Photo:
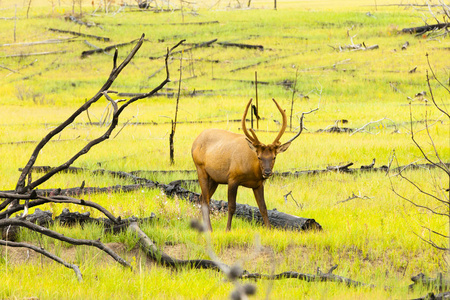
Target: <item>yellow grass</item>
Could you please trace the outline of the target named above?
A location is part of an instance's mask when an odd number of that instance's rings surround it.
[[[149,60],[150,56],[163,56],[167,48],[185,38],[189,44],[213,40],[265,45],[264,51],[225,48],[216,46],[183,53],[183,87],[175,139],[175,164],[170,166],[168,136],[175,110],[175,98],[159,97],[141,100],[127,109],[111,138],[81,157],[74,165],[92,170],[100,168],[117,171],[154,170],[194,170],[189,147],[202,129],[214,127],[240,132],[240,124],[232,121],[241,118],[244,105],[255,93],[254,85],[229,80],[253,80],[256,70],[260,81],[268,81],[269,85],[258,84],[260,114],[264,117],[257,132],[261,140],[270,142],[279,128],[273,120],[281,120],[270,99],[274,96],[289,114],[293,90],[276,84],[286,80],[294,81],[298,71],[293,122],[295,132],[300,113],[318,107],[318,111],[305,117],[305,131],[277,161],[275,170],[280,172],[323,168],[353,162],[355,167],[369,164],[376,158],[376,167],[389,164],[395,152],[394,166],[425,160],[411,140],[410,106],[407,98],[427,89],[427,52],[435,73],[444,83],[448,77],[448,36],[432,40],[398,33],[402,28],[422,25],[422,10],[386,5],[393,1],[278,1],[278,11],[273,10],[273,1],[252,1],[252,9],[236,9],[239,1],[203,1],[184,8],[183,16],[177,11],[166,13],[136,12],[128,8],[116,14],[99,11],[92,17],[92,2],[82,1],[84,19],[101,24],[103,28],[85,28],[63,19],[72,12],[72,1],[53,1],[33,0],[27,20],[27,1],[0,2],[0,16],[12,17],[17,3],[16,44],[69,36],[45,30],[51,27],[110,37],[112,42],[88,41],[100,47],[130,41],[145,33],[147,40],[133,61],[118,78],[112,89],[121,92],[147,92],[164,79],[164,72],[148,78],[163,65],[163,59]],[[307,298],[360,299],[412,298],[424,295],[431,290],[421,288],[409,293],[410,277],[421,272],[433,277],[447,270],[446,255],[418,239],[430,237],[427,227],[448,235],[448,220],[417,208],[395,195],[391,189],[420,204],[440,209],[437,204],[397,176],[379,172],[355,174],[329,174],[269,179],[265,187],[267,208],[317,220],[325,229],[320,232],[294,232],[275,229],[269,231],[258,225],[234,218],[232,232],[225,232],[226,215],[212,215],[212,248],[227,265],[240,262],[247,271],[265,273],[291,271],[315,274],[318,267],[323,272],[338,263],[335,274],[377,286],[357,289],[334,283],[310,283],[292,279],[258,281],[256,299],[270,298],[277,299]],[[28,253],[7,247],[0,248],[0,272],[6,275],[0,289],[0,298],[78,298],[171,299],[226,298],[235,287],[216,271],[184,269],[176,271],[161,267],[150,261],[137,249],[135,236],[125,233],[115,236],[103,233],[98,226],[67,228],[56,226],[55,230],[71,237],[101,239],[132,263],[133,271],[123,269],[97,249],[70,246],[24,231],[20,239],[38,244],[80,266],[85,282],[78,283],[72,271],[35,254],[26,259]],[[0,190],[14,189],[19,175],[18,169],[25,165],[38,141],[96,92],[107,78],[112,66],[112,55],[98,54],[81,60],[80,52],[89,49],[81,37],[70,43],[30,46],[13,45],[0,47],[0,67],[0,175]],[[200,217],[199,208],[182,200],[167,197],[158,190],[143,189],[132,193],[85,195],[86,200],[96,201],[117,216],[149,216],[153,211],[158,219],[141,227],[164,251],[175,257],[187,259],[207,258],[205,237],[189,229],[190,219]],[[89,123],[99,121],[106,112],[107,101],[102,99],[81,116],[42,150],[35,165],[57,166],[107,129]],[[426,112],[434,142],[444,162],[450,161],[450,123],[429,104],[415,98],[411,106],[414,131],[427,154],[434,154],[423,122]],[[121,179],[84,172],[77,174],[59,174],[38,188],[66,188],[80,186],[84,180],[87,186],[107,186],[132,183]],[[436,170],[418,170],[405,173],[409,178],[429,191],[442,196],[442,187],[447,187],[448,177]],[[335,125],[337,120],[349,120],[343,127],[362,128],[366,123],[384,119],[355,134],[333,134],[316,132]],[[1,44],[14,43],[14,20],[1,20],[0,38]],[[450,95],[432,80],[433,93],[437,102],[448,108]],[[150,179],[166,183],[179,179],[195,179],[195,174],[176,173],[172,175],[156,175]],[[65,50],[65,54],[20,58],[4,58],[10,54]],[[338,51],[339,47],[351,44],[380,45],[379,49],[371,51]],[[250,190],[239,188],[238,203],[256,205]],[[171,79],[179,79],[179,54],[170,63]],[[213,25],[168,25],[181,22],[220,21]],[[92,209],[69,205],[71,211],[89,212],[95,217],[102,216]],[[43,207],[58,215],[66,206],[54,204]],[[226,200],[226,187],[220,186],[213,198]],[[119,47],[119,60],[124,58],[133,46]],[[203,96],[188,97],[193,90],[207,90]],[[230,70],[256,63],[261,63],[235,73]],[[178,85],[174,81],[166,86],[176,91]],[[119,7],[116,0],[109,12],[115,12]],[[405,41],[411,43],[407,50],[400,50]],[[295,200],[282,197],[291,191]],[[253,253],[260,240],[261,253]],[[437,238],[438,245],[446,245],[446,240]],[[354,194],[362,197],[343,202]],[[78,1],[74,13],[80,14]],[[295,133],[287,132],[283,141]],[[407,72],[417,66],[415,74]],[[199,186],[188,187],[199,192]],[[204,60],[220,60],[215,64]]]

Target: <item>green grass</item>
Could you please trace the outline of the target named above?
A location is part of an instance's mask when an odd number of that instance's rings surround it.
[[[99,54],[80,59],[81,52],[89,49],[84,40],[101,47],[131,41],[145,33],[147,40],[130,65],[124,70],[110,89],[121,92],[143,92],[151,90],[165,78],[164,70],[150,77],[164,65],[163,59],[150,60],[184,38],[188,44],[213,40],[263,45],[264,51],[227,48],[217,45],[183,52],[183,92],[211,90],[204,95],[193,97],[182,94],[175,138],[175,165],[170,165],[168,136],[175,111],[175,98],[159,97],[140,100],[124,112],[116,132],[123,126],[123,130],[81,157],[74,165],[92,170],[103,168],[114,171],[157,170],[195,170],[190,151],[193,140],[204,129],[214,127],[240,132],[240,119],[248,99],[255,96],[255,86],[238,80],[251,81],[258,71],[259,111],[264,118],[257,133],[262,141],[272,141],[278,128],[273,121],[281,119],[270,98],[275,98],[289,113],[293,90],[277,84],[285,80],[294,82],[298,71],[293,126],[297,127],[299,113],[319,107],[318,111],[305,117],[305,131],[277,160],[275,171],[315,170],[353,161],[355,167],[370,164],[375,157],[377,166],[388,165],[394,152],[398,164],[404,165],[423,157],[411,140],[410,106],[407,97],[428,89],[426,79],[428,67],[426,52],[438,77],[445,83],[449,73],[445,44],[448,38],[431,39],[398,33],[402,28],[422,25],[419,11],[383,5],[380,0],[375,10],[373,1],[308,2],[294,1],[280,3],[276,12],[271,1],[252,1],[253,10],[234,10],[221,3],[210,10],[211,2],[200,3],[195,15],[184,10],[184,22],[219,21],[219,24],[181,26],[182,18],[180,11],[168,13],[137,12],[128,8],[115,15],[102,12],[90,15],[92,5],[83,2],[84,20],[102,24],[88,29],[63,19],[72,9],[69,2],[52,8],[48,1],[33,1],[27,20],[24,3],[17,3],[16,42],[29,42],[70,36],[48,31],[49,27],[111,37],[111,43],[81,37],[70,43],[26,46],[17,45],[0,47],[0,65],[11,70],[0,68],[0,158],[1,190],[14,189],[19,175],[18,169],[25,165],[38,141],[64,120],[102,86],[112,67],[112,55]],[[432,207],[437,205],[401,179],[381,173],[331,174],[271,179],[265,183],[267,208],[317,220],[325,229],[320,232],[294,232],[275,229],[269,231],[261,226],[234,218],[231,232],[226,232],[226,215],[213,213],[211,242],[214,250],[227,265],[240,262],[247,271],[264,273],[292,271],[314,274],[319,267],[323,273],[337,263],[336,274],[377,286],[357,289],[334,283],[309,283],[291,279],[256,282],[258,299],[263,299],[269,290],[271,298],[399,299],[423,296],[429,291],[425,288],[409,292],[410,277],[420,272],[432,276],[447,271],[445,256],[416,237],[428,237],[427,227],[448,234],[448,222],[397,197],[390,188],[413,200]],[[28,254],[8,247],[0,247],[0,269],[6,279],[0,289],[0,298],[53,298],[196,299],[200,298],[223,299],[233,290],[233,284],[225,281],[223,275],[214,271],[185,269],[176,271],[158,266],[138,250],[136,237],[126,232],[118,235],[104,234],[101,227],[90,226],[69,228],[54,225],[57,231],[74,238],[99,239],[114,248],[133,265],[133,271],[124,269],[97,249],[70,246],[24,230],[19,239],[37,244],[79,266],[84,277],[84,283],[78,283],[72,271],[36,254]],[[159,247],[172,256],[185,259],[207,258],[205,237],[188,228],[192,219],[201,217],[197,206],[168,197],[157,190],[144,189],[131,193],[84,195],[84,199],[97,202],[115,215],[145,217],[154,212],[158,218],[141,227]],[[40,152],[36,165],[60,165],[107,129],[89,123],[98,122],[105,113],[106,101],[101,99],[58,136]],[[414,101],[411,106],[416,136],[428,155],[433,153],[423,122],[425,112],[432,125],[430,132],[443,160],[450,161],[449,124],[435,109],[421,101]],[[76,174],[59,174],[38,188],[87,186],[106,186],[132,183],[116,178],[83,172]],[[407,171],[407,176],[428,190],[439,193],[433,181],[447,183],[441,171]],[[335,125],[336,120],[348,119],[347,127],[358,128],[381,118],[389,118],[367,127],[366,131],[354,134],[329,134],[316,131]],[[42,207],[58,214],[67,206],[71,211],[90,212],[93,217],[101,217],[98,211],[74,205],[48,204]],[[13,44],[14,20],[1,20],[0,41]],[[196,174],[173,173],[168,175],[152,175],[149,179],[165,183],[180,179],[196,179]],[[351,44],[351,36],[355,44],[379,45],[379,49],[371,51],[337,51],[338,47]],[[448,108],[449,93],[432,81],[434,98]],[[238,203],[256,205],[251,191],[239,188]],[[12,58],[6,55],[64,50],[65,54]],[[178,53],[170,63],[171,79],[178,80],[180,63]],[[1,16],[14,16],[14,6],[0,2]],[[213,198],[226,200],[226,186],[220,186]],[[132,45],[119,48],[119,60],[124,60]],[[176,90],[179,84],[172,82],[165,87]],[[296,202],[282,196],[291,191]],[[230,71],[256,63],[260,64],[235,72]],[[354,194],[363,197],[340,203]],[[411,43],[407,50],[400,50],[405,41]],[[289,131],[281,140],[286,140],[294,134]],[[199,187],[194,185],[189,188],[199,193]],[[260,242],[262,250],[254,253]],[[416,73],[408,72],[417,66]]]

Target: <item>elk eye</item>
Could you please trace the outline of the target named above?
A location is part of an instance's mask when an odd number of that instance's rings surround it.
[[[261,160],[261,157],[258,157],[258,160]]]

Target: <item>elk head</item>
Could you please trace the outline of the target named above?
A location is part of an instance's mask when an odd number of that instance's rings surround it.
[[[279,140],[285,132],[287,125],[287,117],[285,112],[278,104],[275,99],[272,99],[280,112],[283,120],[281,129],[274,141],[270,144],[266,145],[260,142],[255,133],[253,129],[249,130],[251,134],[247,131],[245,123],[246,118],[248,110],[252,101],[251,98],[246,107],[242,120],[242,129],[246,137],[249,146],[256,154],[258,158],[263,179],[269,178],[273,173],[273,168],[277,154],[281,153],[287,150],[293,140],[294,140],[299,136],[302,131],[302,123],[299,131],[295,136],[285,143],[281,144]]]

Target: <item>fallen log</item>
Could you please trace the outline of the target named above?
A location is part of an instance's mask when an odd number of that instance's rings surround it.
[[[139,227],[136,223],[131,223],[128,230],[137,234],[140,246],[144,253],[151,259],[164,266],[176,268],[187,266],[197,269],[211,269],[221,271],[226,274],[229,280],[242,279],[251,279],[255,280],[260,279],[270,280],[293,279],[297,279],[309,282],[332,282],[343,283],[349,287],[368,287],[372,288],[375,286],[356,281],[348,278],[333,274],[332,273],[338,266],[336,265],[330,268],[330,269],[327,273],[323,273],[318,270],[316,274],[307,274],[290,271],[272,275],[256,273],[250,273],[235,266],[229,266],[223,263],[212,252],[209,256],[213,256],[213,260],[198,259],[196,260],[182,260],[174,258],[161,251],[143,231]]]
[[[1,58],[6,58],[21,57],[38,56],[49,55],[58,54],[62,54],[67,52],[66,50],[63,50],[59,51],[54,51],[42,52],[28,53],[24,53],[9,55],[0,57]]]
[[[66,16],[65,19],[67,21],[69,20],[80,25],[83,25],[87,27],[91,27],[97,25],[94,23],[88,23],[83,21],[79,19],[74,16],[70,15],[71,16]]]
[[[132,175],[124,172],[120,172],[120,176],[125,176],[129,174],[129,178],[143,183],[130,185],[119,185],[101,188],[97,187],[82,187],[63,189],[34,189],[34,197],[79,196],[83,194],[100,193],[129,192],[139,190],[143,188],[160,189],[168,196],[176,196],[180,199],[186,200],[199,205],[200,194],[193,192],[181,187],[180,182],[176,181],[171,184],[162,184],[143,178]],[[320,230],[323,228],[313,219],[299,217],[280,212],[275,209],[268,211],[269,220],[274,228],[299,231],[313,229]],[[258,208],[252,206],[236,203],[236,209],[235,216],[254,223],[263,224],[261,215]],[[228,203],[224,201],[210,200],[210,209],[221,212],[228,212]],[[30,208],[50,201],[43,199],[37,199],[39,200],[29,201],[28,206]],[[15,206],[8,211],[9,216],[13,213],[24,209],[25,204]],[[14,195],[13,191],[0,192],[0,198],[9,198],[9,194]],[[33,197],[28,195],[20,195],[22,199],[29,199]],[[117,172],[113,172],[112,175],[117,175]],[[7,212],[3,212],[0,217]],[[88,201],[80,200],[85,203]]]
[[[312,170],[303,170],[282,172],[276,171],[274,172],[273,177],[297,177],[307,175],[321,174],[333,171],[339,171],[347,173],[369,172],[385,172],[389,170],[389,167],[384,165],[379,167],[375,167],[375,159],[373,159],[371,164],[367,165],[361,165],[360,167],[350,168],[354,163],[350,163],[340,166],[328,166],[324,169]],[[102,169],[92,171],[86,168],[70,167],[60,172],[74,173],[83,172],[93,172],[99,174],[107,174],[120,177],[122,173],[122,178],[128,178],[134,180],[130,175],[132,175],[138,178],[142,176],[152,176],[160,174],[196,174],[197,170],[140,170],[128,172],[115,172]],[[414,163],[390,169],[393,172],[397,172],[405,170],[432,169],[436,167],[435,165],[427,163],[423,164]],[[53,167],[47,166],[33,166],[32,169],[35,172],[48,172],[53,169]],[[181,185],[187,180],[178,180]],[[450,167],[450,163],[445,163],[446,167]],[[233,120],[236,122],[241,122],[241,120]],[[20,167],[18,171],[23,171]]]
[[[0,47],[11,46],[30,46],[34,45],[51,44],[61,43],[68,42],[72,42],[77,41],[76,38],[72,37],[68,38],[54,39],[52,39],[40,41],[30,42],[13,43],[7,44],[1,44]]]
[[[430,31],[438,29],[443,29],[449,27],[450,27],[450,23],[438,23],[440,24],[435,24],[422,26],[409,28],[404,28],[402,29],[402,33],[407,33],[414,34],[412,33],[421,34]]]
[[[205,21],[201,22],[188,22],[170,23],[140,23],[139,26],[162,26],[173,25],[175,26],[180,25],[184,26],[193,25],[202,25],[219,24],[219,21]],[[113,24],[116,26],[122,26],[131,25],[129,24],[125,24],[119,23],[117,24]]]
[[[309,282],[334,282],[343,283],[350,287],[375,287],[374,285],[370,285],[331,273],[339,266],[335,264],[327,273],[323,273],[318,270],[317,274],[309,274],[301,273],[290,271],[272,275],[268,275],[256,273],[248,274],[244,274],[241,278],[258,279],[264,279],[273,280],[286,279],[290,278],[293,279],[297,279]]]
[[[194,43],[192,47],[188,48],[178,51],[171,53],[173,54],[180,53],[184,51],[185,52],[195,49],[203,47],[208,47],[217,41],[217,39],[214,39],[212,40],[200,43],[195,44]],[[160,55],[162,56],[153,57],[149,57],[150,60],[158,59],[164,57],[164,55]]]
[[[264,50],[264,47],[261,45],[254,45],[238,43],[224,42],[219,42],[216,44],[218,44],[225,47],[236,47],[244,49],[254,49],[262,51]]]
[[[106,37],[102,37],[93,35],[76,32],[73,31],[63,30],[52,28],[48,28],[49,31],[64,33],[66,33],[78,36],[94,38],[98,40],[105,41],[107,42],[110,41],[110,38]]]
[[[319,132],[336,133],[351,133],[355,130],[354,129],[346,127],[332,126],[332,127],[325,129],[320,129],[315,132],[321,133]]]
[[[209,260],[198,259],[194,260],[182,260],[174,258],[166,254],[162,251],[158,249],[151,239],[141,230],[136,222],[132,222],[127,229],[131,232],[133,232],[139,237],[139,243],[141,248],[148,257],[162,265],[168,267],[172,267],[176,268],[188,266],[192,268],[203,269],[209,269],[220,270],[218,264],[213,261]]]
[[[140,39],[136,39],[129,42],[112,45],[104,48],[98,48],[90,50],[83,51],[81,55],[81,58],[84,58],[88,56],[93,54],[100,53],[108,52],[117,48],[132,44],[137,42]]]
[[[429,277],[422,273],[418,273],[420,274],[410,277],[413,282],[409,287],[410,291],[416,287],[420,286],[424,286],[430,289],[436,289],[440,291],[446,290],[450,290],[450,281],[449,279],[444,277],[442,273],[438,274],[437,278],[433,278]]]

